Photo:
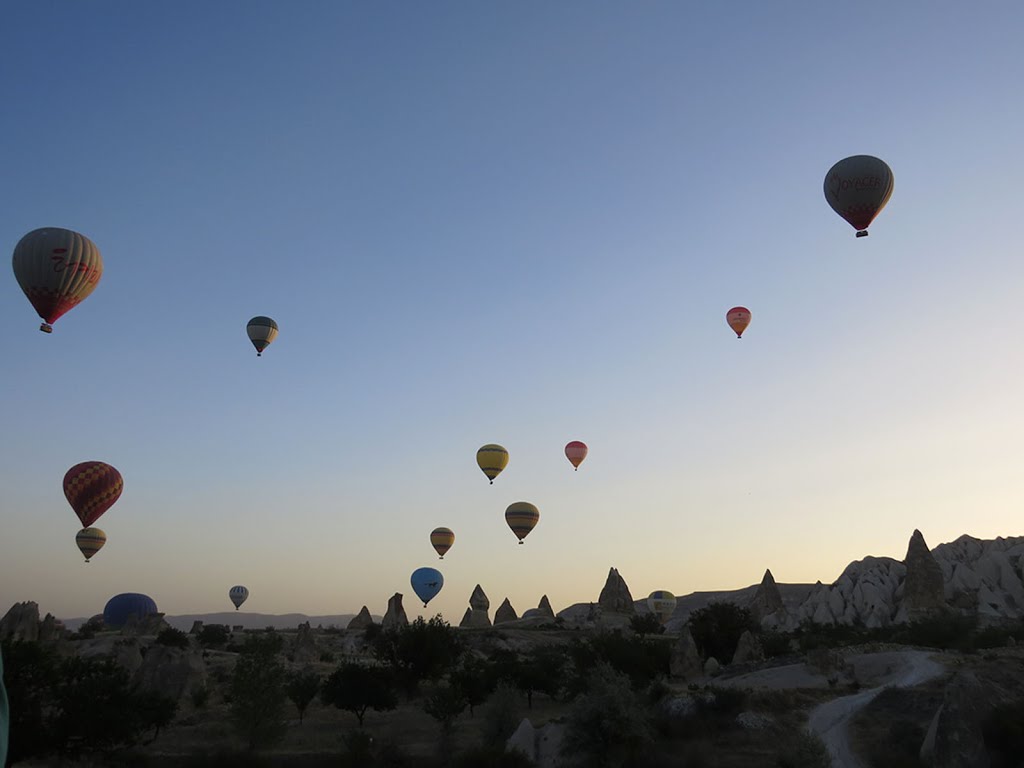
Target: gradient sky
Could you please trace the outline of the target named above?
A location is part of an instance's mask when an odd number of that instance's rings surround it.
[[[167,614],[229,610],[228,587],[239,582],[252,590],[246,610],[270,613],[382,612],[391,593],[403,591],[410,616],[419,611],[408,577],[417,566],[440,566],[447,584],[426,612],[459,621],[475,584],[522,612],[547,592],[555,608],[595,599],[610,566],[618,567],[634,594],[734,588],[757,582],[767,566],[783,582],[833,581],[850,561],[871,554],[902,558],[914,527],[934,546],[965,533],[984,538],[1021,534],[1024,353],[1013,322],[1024,282],[1021,242],[1023,6],[1016,2],[869,2],[850,7],[810,2],[217,2],[139,3],[7,2],[0,23],[0,236],[8,254],[26,231],[54,225],[86,233],[102,251],[106,271],[95,293],[44,336],[10,269],[0,283],[0,610],[25,599],[60,617],[91,616],[117,591],[147,592]],[[893,167],[896,191],[865,240],[829,209],[821,188],[831,164],[851,154],[877,154]],[[110,541],[88,566],[73,545],[79,525],[60,487],[69,466],[92,459],[113,463],[126,478],[122,499],[98,522]],[[542,521],[521,547],[505,525],[504,507],[521,499],[538,505]],[[245,335],[246,320],[262,313],[277,319],[281,336],[259,360]],[[492,441],[510,449],[510,465],[491,487],[475,464],[475,449]],[[456,530],[456,545],[440,564],[427,538],[438,524]],[[751,308],[754,322],[738,342],[723,314],[737,303]],[[575,474],[561,450],[573,438],[588,442],[591,454]]]

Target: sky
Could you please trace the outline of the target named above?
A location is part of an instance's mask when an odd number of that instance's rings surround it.
[[[459,620],[478,582],[496,607],[506,596],[520,614],[547,593],[555,609],[596,599],[610,567],[617,567],[634,594],[743,588],[770,568],[778,582],[833,582],[849,562],[868,555],[902,558],[915,527],[932,546],[960,537],[1021,536],[1024,353],[1013,324],[1024,278],[1019,246],[1024,5],[1012,2],[863,2],[856,9],[823,3],[537,2],[42,2],[5,4],[0,49],[0,241],[9,254],[27,231],[53,225],[85,233],[103,253],[104,274],[95,292],[45,334],[8,267],[0,295],[0,610],[25,599],[62,618],[94,615],[117,592],[146,592],[168,615],[229,610],[228,587],[246,584],[254,613],[383,613],[390,594],[403,592],[408,613]],[[876,154],[894,169],[894,196],[863,239],[826,205],[821,184],[832,163],[853,154]],[[73,542],[80,524],[61,492],[64,472],[84,460],[108,461],[125,476],[123,496],[96,524],[108,534],[107,546],[85,565]],[[504,508],[520,499],[538,505],[541,521],[521,547],[504,522]],[[426,610],[414,598],[408,576],[421,566],[439,567],[446,585]],[[271,315],[281,333],[260,359],[245,335],[248,318]],[[490,486],[474,460],[485,442],[507,447],[510,465]],[[434,526],[452,527],[457,542],[441,562],[427,540]],[[749,306],[754,319],[740,341],[724,323],[731,306]],[[591,448],[575,473],[562,447],[577,438]]]

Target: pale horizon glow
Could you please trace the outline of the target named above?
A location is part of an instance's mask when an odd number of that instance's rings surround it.
[[[231,585],[248,586],[245,613],[383,614],[390,594],[402,592],[407,613],[459,621],[478,582],[496,609],[506,596],[520,615],[547,594],[555,610],[596,599],[610,566],[618,569],[637,599],[658,588],[681,594],[743,588],[770,568],[778,583],[832,582],[850,562],[868,555],[902,558],[915,527],[932,547],[966,534],[982,538],[1020,535],[1023,355],[1011,320],[1024,283],[1017,226],[1024,161],[1019,139],[1022,6],[976,8],[950,3],[834,7],[572,2],[548,6],[238,2],[104,7],[57,2],[8,8],[11,34],[0,55],[0,129],[7,148],[0,222],[8,259],[21,235],[41,226],[71,227],[93,239],[106,266],[97,291],[43,334],[9,267],[0,282],[3,372],[0,385],[0,610],[29,599],[61,619],[94,615],[117,592],[146,592],[166,614],[227,612]],[[834,161],[860,153],[880,156],[894,169],[894,197],[862,239],[825,204],[821,182]],[[92,458],[114,464],[126,479],[122,499],[98,521],[109,542],[86,566],[73,543],[79,525],[60,488],[67,468]],[[520,547],[502,516],[519,499],[539,506],[541,522]],[[441,569],[446,585],[427,609],[415,600],[408,576],[421,565]],[[510,450],[510,465],[491,486],[475,464],[476,448],[494,441]],[[275,318],[281,333],[260,359],[246,338],[245,323],[256,314]],[[748,306],[754,319],[739,342],[724,320],[731,306]],[[457,538],[442,562],[429,545],[429,531],[445,525]],[[561,451],[577,438],[591,450],[577,473]]]

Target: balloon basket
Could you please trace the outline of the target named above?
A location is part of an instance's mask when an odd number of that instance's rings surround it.
[[[47,323],[41,323],[39,330],[45,333],[49,334],[53,332],[53,329],[51,325]]]
[[[857,231],[856,236],[858,238],[865,237],[869,234],[867,230]]]

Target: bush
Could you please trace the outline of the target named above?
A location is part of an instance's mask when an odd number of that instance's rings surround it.
[[[324,703],[355,714],[361,729],[366,711],[371,708],[378,712],[392,710],[397,706],[397,697],[394,689],[395,683],[391,670],[383,667],[369,667],[353,663],[347,663],[338,667],[324,683],[321,692],[321,698]]]
[[[636,614],[630,618],[630,627],[633,632],[638,635],[651,634],[664,634],[665,628],[658,616],[653,614],[648,613],[646,614]]]
[[[776,759],[776,768],[831,768],[832,760],[825,745],[819,737],[807,731],[802,731],[783,747]]]
[[[205,648],[220,648],[227,644],[229,637],[229,632],[227,627],[223,625],[212,624],[203,626],[198,636],[199,643]]]
[[[651,729],[642,704],[633,691],[629,678],[613,669],[607,663],[600,663],[590,672],[586,693],[577,698],[568,714],[562,749],[563,755],[570,759],[581,758],[586,765],[601,768],[611,768],[624,765],[628,760],[638,758],[652,741]]]
[[[514,688],[507,681],[499,684],[484,706],[481,734],[483,746],[489,748],[502,748],[507,741],[515,731],[521,719],[522,710],[520,700]]]
[[[246,650],[239,657],[236,663],[230,690],[230,703],[232,719],[238,733],[246,742],[250,750],[274,745],[282,739],[287,727],[284,718],[285,694],[285,671],[274,650],[276,644],[251,637],[245,643]]]
[[[189,639],[186,633],[171,627],[167,627],[158,634],[155,641],[158,644],[181,649],[188,648],[189,644]]]
[[[728,602],[712,602],[707,606],[692,612],[688,620],[688,625],[696,645],[705,658],[713,657],[723,664],[729,663],[735,653],[741,635],[748,630],[755,631],[757,627],[749,610]]]

